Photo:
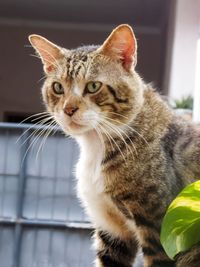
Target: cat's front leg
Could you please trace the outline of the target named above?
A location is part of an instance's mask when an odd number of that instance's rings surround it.
[[[137,238],[142,249],[143,255],[144,267],[175,267],[175,262],[169,259],[164,250],[160,242],[160,234],[161,220],[155,216],[153,210],[149,215],[148,208],[146,212],[145,209],[141,207],[131,194],[125,194],[119,195],[114,197],[113,200],[117,207],[122,212],[129,222],[129,225],[134,228],[137,234]]]
[[[146,233],[141,233],[141,235],[143,235],[141,242],[142,251],[143,253],[144,267],[176,267],[175,262],[168,258],[168,257],[164,251],[164,250],[160,242],[160,238],[159,233],[153,233],[151,229],[151,231],[148,231],[148,229],[142,229],[139,231],[143,231]]]
[[[138,244],[134,236],[135,235],[128,237],[130,238],[123,239],[115,237],[107,232],[102,230],[96,230],[94,237],[95,239],[95,245],[97,254],[96,259],[96,263],[95,267],[132,267],[133,265],[134,260],[136,256],[138,248]]]

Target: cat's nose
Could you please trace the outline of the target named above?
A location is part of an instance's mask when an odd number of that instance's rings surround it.
[[[79,108],[77,107],[72,106],[68,106],[64,108],[64,113],[69,116],[71,117]]]

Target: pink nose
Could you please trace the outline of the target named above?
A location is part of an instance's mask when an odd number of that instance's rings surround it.
[[[71,117],[79,108],[77,107],[72,107],[68,106],[64,108],[64,113]]]

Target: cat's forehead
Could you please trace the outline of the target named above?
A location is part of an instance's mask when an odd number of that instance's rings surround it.
[[[88,70],[88,66],[90,65],[91,67],[91,61],[93,61],[94,55],[93,51],[94,52],[99,47],[97,46],[83,46],[76,49],[71,50],[66,53],[66,69],[67,73],[66,74],[68,78],[70,78],[74,79],[79,77],[82,78],[85,76]]]
[[[99,48],[101,46],[95,45],[89,45],[85,46],[81,46],[75,49],[73,49],[69,50],[73,53],[78,55],[79,53],[79,55],[84,54],[90,54]]]

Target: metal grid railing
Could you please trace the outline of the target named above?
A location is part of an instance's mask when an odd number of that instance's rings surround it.
[[[0,160],[0,257],[1,267],[74,267],[87,267],[92,265],[93,254],[90,248],[90,242],[89,238],[91,231],[91,226],[88,219],[81,208],[75,195],[75,187],[73,173],[73,167],[78,155],[78,148],[72,139],[66,138],[59,132],[47,139],[44,147],[38,154],[37,152],[45,135],[43,134],[35,139],[33,132],[37,127],[33,127],[29,125],[19,125],[4,123],[0,123],[0,149],[1,153]]]

